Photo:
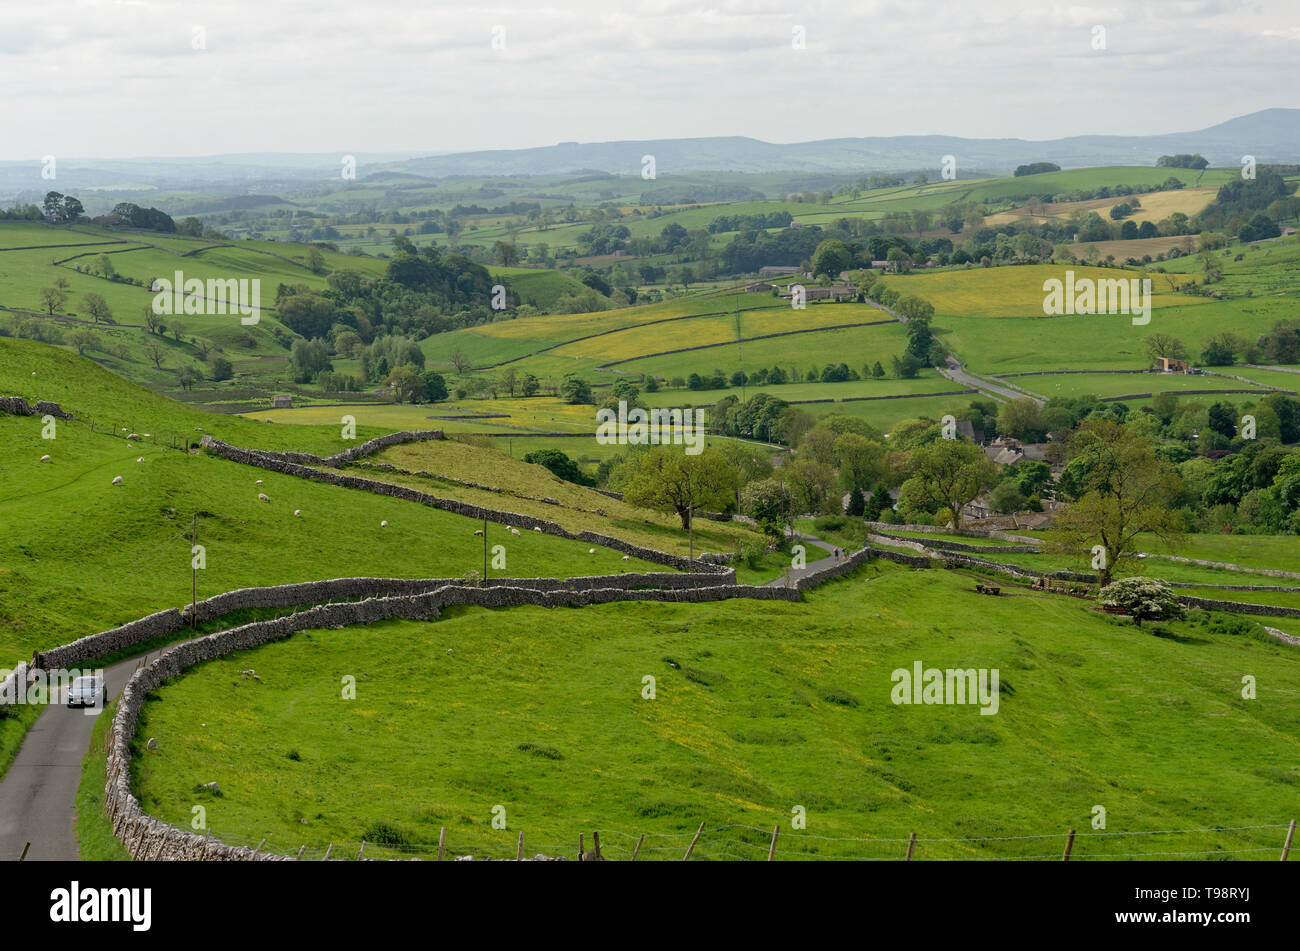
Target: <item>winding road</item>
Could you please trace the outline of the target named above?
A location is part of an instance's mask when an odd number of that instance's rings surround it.
[[[63,689],[44,710],[26,735],[16,757],[0,783],[0,861],[18,860],[28,842],[27,860],[64,861],[80,859],[75,830],[75,804],[83,763],[88,752],[96,720],[103,712],[102,705],[91,708],[67,708]],[[104,669],[110,699],[116,697],[142,659],[138,655]],[[143,657],[144,662],[162,652],[156,651]]]

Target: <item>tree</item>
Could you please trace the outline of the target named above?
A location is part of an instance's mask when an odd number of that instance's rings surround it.
[[[166,352],[156,341],[152,340],[145,345],[145,354],[153,363],[156,369],[161,369],[161,364],[166,354]]]
[[[1128,427],[1108,419],[1088,419],[1073,432],[1068,446],[1069,460],[1059,482],[1070,504],[1057,520],[1059,535],[1054,548],[1085,552],[1099,545],[1102,550],[1094,559],[1102,586],[1109,584],[1121,560],[1132,557],[1137,537],[1149,531],[1168,543],[1179,537],[1183,524],[1176,505],[1183,486],[1171,463],[1157,456],[1150,441],[1132,432]]]
[[[830,466],[812,460],[797,460],[782,467],[784,479],[789,489],[794,511],[802,513],[823,514],[832,511],[839,513],[841,506],[833,502],[831,497],[835,482],[835,472]]]
[[[233,368],[231,362],[227,359],[218,355],[213,355],[209,361],[209,372],[212,380],[218,382],[228,380],[233,377]]]
[[[789,492],[782,483],[772,477],[747,484],[741,491],[740,511],[746,516],[755,520],[765,534],[778,540],[783,540],[785,526],[789,520],[791,511],[791,501]]]
[[[1104,607],[1124,610],[1132,615],[1135,625],[1140,626],[1143,620],[1164,620],[1185,617],[1185,609],[1167,583],[1158,579],[1137,576],[1118,580],[1104,586],[1099,593],[1099,603]]]
[[[55,311],[61,308],[66,299],[66,294],[61,288],[55,287],[43,287],[40,292],[41,299],[47,313],[53,315]]]
[[[79,331],[72,334],[69,341],[79,354],[84,356],[86,350],[102,350],[102,343],[99,337],[95,334],[88,331]]]
[[[848,269],[852,262],[852,253],[848,247],[843,241],[831,238],[822,241],[815,250],[812,257],[812,269],[814,276],[825,275],[833,279],[838,277],[841,272]]]
[[[333,369],[329,357],[329,348],[324,340],[313,340],[309,341],[298,339],[292,343],[289,361],[294,368],[297,382],[302,383],[310,382],[319,372]]]
[[[184,390],[189,390],[203,380],[202,372],[198,368],[187,364],[180,367],[178,374],[178,380]]]
[[[584,473],[575,461],[562,451],[555,449],[543,449],[526,453],[523,460],[525,463],[536,464],[544,467],[557,477],[565,481],[584,486],[594,486],[596,481]]]
[[[326,268],[326,264],[324,256],[320,250],[314,246],[309,246],[307,253],[307,266],[314,274],[321,274],[325,272]]]
[[[395,401],[399,404],[405,402],[417,403],[422,401],[424,396],[423,381],[419,372],[415,367],[409,364],[404,364],[393,369],[389,374],[385,382],[392,389]]]
[[[1012,400],[1001,405],[998,410],[997,427],[999,434],[1030,442],[1041,442],[1046,434],[1042,405],[1034,400],[1026,398]]]
[[[88,292],[82,297],[81,307],[92,319],[94,323],[113,323],[112,312],[103,296],[95,292]]]
[[[1026,499],[1015,482],[1011,481],[1004,481],[995,487],[990,497],[990,502],[994,511],[1000,514],[1013,514],[1020,511],[1025,507]]]
[[[684,531],[690,529],[693,512],[703,509],[721,509],[729,503],[737,483],[738,475],[725,456],[716,450],[708,448],[695,455],[684,453],[680,447],[664,447],[660,446],[638,454],[630,464],[634,467],[624,491],[624,498],[628,503],[677,513]]]
[[[462,375],[470,368],[470,362],[467,356],[457,347],[450,356],[449,360],[458,375]]]
[[[153,310],[152,306],[147,305],[142,309],[142,314],[147,332],[152,333],[158,333],[160,328],[166,328],[160,316]]]
[[[560,388],[560,393],[565,402],[572,404],[589,404],[593,403],[592,389],[590,383],[572,374],[565,376]]]
[[[436,371],[427,371],[422,375],[425,397],[430,402],[438,402],[447,399],[449,393],[444,376]]]
[[[959,529],[962,524],[962,510],[996,479],[996,468],[979,447],[971,443],[954,439],[940,439],[912,450],[907,461],[907,479],[902,489],[910,503],[930,510],[945,509],[951,512],[954,524]]]
[[[533,374],[528,372],[525,376],[521,386],[521,392],[524,397],[532,397],[540,390],[540,380]]]
[[[843,484],[852,492],[861,493],[881,478],[886,472],[884,447],[880,443],[853,432],[844,432],[834,440],[834,454]]]
[[[1183,360],[1187,359],[1187,350],[1182,341],[1172,335],[1161,332],[1149,334],[1143,341],[1143,348],[1145,353],[1153,362],[1160,357]]]

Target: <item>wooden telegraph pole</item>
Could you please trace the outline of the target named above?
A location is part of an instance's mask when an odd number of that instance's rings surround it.
[[[192,587],[192,604],[191,623],[192,629],[196,629],[197,625],[197,611],[196,607],[197,603],[197,569],[194,562],[195,554],[194,550],[197,545],[197,514],[194,514],[192,522],[192,538],[191,561]]]

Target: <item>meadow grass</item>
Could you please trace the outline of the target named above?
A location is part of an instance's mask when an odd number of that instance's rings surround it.
[[[369,840],[376,855],[428,855],[445,826],[450,853],[510,855],[522,829],[528,852],[571,852],[580,833],[598,829],[611,857],[624,858],[639,833],[651,833],[641,858],[678,858],[700,822],[719,832],[702,840],[696,858],[763,858],[772,826],[788,822],[794,805],[807,809],[807,835],[783,834],[777,857],[900,857],[911,831],[922,837],[918,858],[990,858],[1060,852],[1060,842],[924,840],[1061,833],[1087,824],[1094,804],[1105,804],[1111,833],[1285,823],[1299,805],[1300,680],[1290,646],[1212,632],[1188,621],[1143,628],[1102,616],[1083,601],[1018,590],[995,599],[977,595],[967,574],[876,565],[810,593],[805,603],[624,604],[582,609],[456,609],[431,625],[400,622],[310,633],[204,664],[156,691],[136,734],[133,782],[146,810],[180,824],[201,801],[217,835],[261,839],[278,852]],[[974,706],[895,706],[891,673],[921,660],[926,667],[997,668],[1002,682],[998,714],[982,717]],[[1283,829],[1160,837],[1078,839],[1076,857],[1186,851],[1191,857],[1228,858],[1232,849],[1277,849]],[[1242,670],[1259,677],[1259,700],[1241,699]],[[357,699],[340,699],[342,676],[357,677]],[[641,699],[646,674],[657,678],[656,700]],[[497,805],[506,807],[507,829],[490,826]],[[224,794],[211,799],[195,790],[215,780]]]

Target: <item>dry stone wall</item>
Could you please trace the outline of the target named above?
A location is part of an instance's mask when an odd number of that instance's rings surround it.
[[[447,585],[419,595],[323,605],[282,618],[256,622],[189,641],[166,650],[159,658],[136,671],[121,693],[110,731],[105,805],[115,834],[134,860],[286,860],[283,856],[227,844],[169,825],[145,813],[130,788],[131,742],[135,735],[139,713],[150,691],[198,663],[288,637],[297,631],[365,624],[387,619],[428,620],[439,617],[441,607],[456,605],[495,607],[530,605],[575,607],[624,601],[705,602],[740,597],[767,600],[799,601],[802,596],[794,589],[731,584],[689,589],[642,589],[598,588],[545,591],[527,587]]]
[[[217,595],[181,609],[168,609],[118,627],[45,651],[37,651],[31,666],[45,669],[72,668],[162,636],[174,634],[188,625],[196,607],[199,622],[208,621],[240,610],[295,607],[350,600],[417,595],[463,583],[463,579],[400,579],[346,578],[272,586],[240,589]],[[618,575],[563,578],[496,578],[485,581],[485,587],[522,587],[540,591],[580,591],[599,588],[629,591],[637,589],[674,590],[735,586],[735,570],[728,568],[715,573],[630,572]]]
[[[34,408],[23,397],[0,397],[0,412],[12,415],[29,416],[38,415],[42,416],[49,415],[58,418],[69,419],[73,418],[71,414],[62,410],[59,404],[46,401],[37,401]]]
[[[716,565],[647,548],[589,531],[572,534],[557,523],[524,514],[486,508],[452,499],[446,499],[403,486],[322,470],[287,460],[285,456],[301,454],[281,454],[235,447],[205,435],[202,446],[217,455],[230,460],[333,485],[361,490],[426,505],[477,520],[485,520],[527,530],[539,528],[545,533],[594,543],[652,562],[669,565],[684,571],[715,572],[719,570]]]

